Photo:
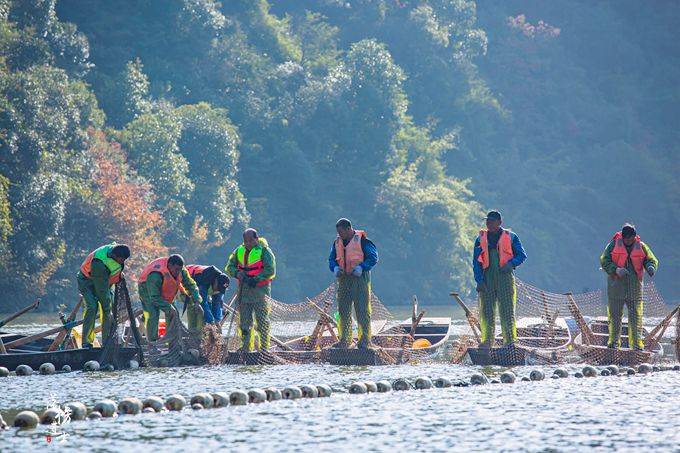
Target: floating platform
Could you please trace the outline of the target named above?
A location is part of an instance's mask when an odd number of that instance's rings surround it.
[[[332,348],[327,350],[327,354],[328,362],[333,365],[345,365],[366,366],[383,365],[384,363],[378,356],[375,350],[369,349],[340,349]]]
[[[88,349],[70,349],[46,352],[25,352],[16,350],[12,350],[5,354],[0,355],[0,365],[10,370],[15,370],[17,366],[25,364],[37,371],[43,363],[52,363],[58,371],[65,365],[69,365],[72,370],[81,370],[86,362],[93,360],[100,360],[102,353],[102,348],[92,348]],[[121,347],[119,350],[120,357],[125,364],[137,355],[137,348]]]

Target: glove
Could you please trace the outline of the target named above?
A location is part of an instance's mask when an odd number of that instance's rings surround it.
[[[352,271],[352,275],[358,277],[359,277],[362,275],[363,271],[362,267],[360,266],[356,266]]]
[[[618,277],[623,277],[629,274],[629,271],[625,268],[618,267],[615,272]]]
[[[650,265],[647,267],[647,271],[650,277],[653,277],[656,271],[654,267],[655,266]]]
[[[513,271],[514,267],[511,263],[512,262],[508,262],[500,268],[500,271],[503,273],[508,273],[512,271]]]
[[[236,274],[236,278],[241,281],[246,277],[246,275],[244,271],[238,271]]]
[[[478,283],[476,287],[476,291],[479,293],[486,292],[486,286],[484,282],[480,282],[482,283]]]
[[[256,287],[258,282],[257,281],[254,277],[246,277],[244,281],[248,286],[252,288]]]
[[[337,278],[343,274],[344,273],[340,267],[336,265],[333,272],[336,278]]]

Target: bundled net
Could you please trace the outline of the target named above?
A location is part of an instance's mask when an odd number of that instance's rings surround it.
[[[479,307],[471,303],[467,317],[469,330],[453,342],[453,362],[506,366],[521,365],[573,363],[613,364],[628,365],[659,360],[677,354],[680,331],[680,311],[667,306],[652,281],[646,282],[642,296],[644,309],[643,325],[631,320],[641,342],[629,342],[627,305],[623,310],[620,326],[621,347],[609,348],[609,324],[607,316],[608,302],[606,292],[601,290],[576,294],[557,294],[546,291],[516,279],[516,307],[512,310],[512,295],[499,294],[493,318],[487,308],[486,322],[480,322]],[[676,316],[676,329],[668,329]],[[516,334],[510,327],[513,322],[516,326]],[[487,341],[482,343],[484,336]]]
[[[263,348],[261,335],[256,320],[252,328],[254,337],[253,346],[254,352],[244,350],[242,334],[240,330],[242,311],[237,293],[226,306],[226,312],[222,322],[221,335],[217,326],[204,327],[201,349],[202,355],[208,363],[283,364],[317,363],[358,364],[404,363],[427,357],[425,353],[413,350],[414,335],[410,333],[411,327],[398,322],[375,294],[371,292],[371,341],[374,347],[369,350],[355,348],[358,341],[357,321],[353,313],[352,343],[347,350],[338,350],[332,347],[339,339],[339,319],[336,298],[337,284],[333,283],[316,296],[296,303],[286,303],[267,297],[269,312],[267,319],[270,338],[270,348]]]
[[[99,362],[103,365],[111,365],[118,369],[127,367],[130,356],[127,352],[127,345],[132,337],[133,338],[140,364],[144,364],[145,361],[141,341],[141,336],[137,327],[137,318],[133,309],[126,283],[126,281],[123,277],[115,286],[114,300],[113,301],[111,325],[105,342],[102,348],[102,352]],[[129,329],[124,329],[119,328],[126,322],[132,320],[128,323]]]

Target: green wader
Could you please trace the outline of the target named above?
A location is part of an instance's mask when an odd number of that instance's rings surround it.
[[[269,303],[266,298],[271,292],[271,286],[269,284],[261,287],[252,287],[245,285],[239,288],[240,296],[238,301],[239,305],[239,325],[242,341],[242,346],[244,351],[252,351],[255,347],[255,331],[259,339],[259,350],[268,350],[270,346],[270,322],[269,317],[271,308]]]
[[[481,330],[481,341],[492,346],[495,332],[495,312],[499,313],[504,343],[506,345],[516,341],[517,337],[515,316],[516,296],[516,286],[513,272],[504,273],[500,272],[498,249],[489,249],[489,267],[484,270],[484,280],[487,291],[479,293],[479,319]]]
[[[166,323],[169,323],[171,314],[174,309],[174,306],[167,302],[162,300],[159,302],[151,300],[148,294],[147,286],[144,282],[139,285],[139,294],[142,304],[144,312],[145,324],[147,332],[147,339],[150,341],[156,341],[158,338],[158,328],[161,310],[165,315]]]
[[[101,319],[102,331],[102,342],[106,341],[110,330],[112,320],[111,317],[111,301],[113,296],[104,301],[100,301],[95,292],[95,287],[93,282],[79,273],[77,279],[78,289],[84,300],[84,308],[82,334],[83,343],[93,345],[95,338],[94,326],[98,313]]]
[[[626,268],[630,273],[622,278],[607,277],[608,310],[609,330],[609,335],[608,344],[621,347],[621,328],[624,305],[627,305],[628,311],[628,331],[629,347],[643,349],[644,343],[642,336],[643,296],[643,283],[638,279],[631,262],[630,257],[626,263]]]
[[[368,342],[371,338],[371,315],[372,311],[371,302],[371,289],[370,272],[364,272],[360,277],[344,274],[338,278],[338,282],[336,298],[340,317],[340,322],[338,328],[340,339],[349,344],[352,340],[352,304],[354,304],[354,311],[357,319],[358,327],[358,336],[359,342]]]

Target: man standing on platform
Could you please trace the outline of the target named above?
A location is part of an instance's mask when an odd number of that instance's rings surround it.
[[[608,274],[607,281],[609,331],[608,347],[613,348],[621,347],[621,328],[624,304],[628,306],[628,331],[629,347],[639,350],[644,348],[642,333],[643,295],[643,280],[645,269],[651,278],[658,268],[658,261],[648,245],[641,241],[634,226],[630,224],[625,224],[620,232],[616,233],[608,244],[600,258],[601,267]]]
[[[365,232],[360,230],[354,230],[350,221],[345,218],[340,218],[336,223],[337,236],[331,248],[329,259],[329,267],[337,279],[337,300],[340,322],[338,327],[340,340],[333,347],[340,348],[349,348],[352,342],[352,303],[357,318],[358,328],[358,349],[372,349],[371,338],[371,278],[370,271],[378,263],[378,256],[375,244],[367,237]]]
[[[234,250],[230,256],[226,269],[228,275],[238,280],[238,293],[237,300],[240,321],[239,326],[242,338],[242,350],[247,353],[255,348],[255,334],[252,330],[256,330],[259,337],[259,350],[264,351],[268,350],[270,345],[270,323],[269,319],[270,307],[267,297],[271,295],[271,282],[275,278],[276,270],[275,256],[271,250],[266,239],[258,236],[258,232],[252,228],[247,228],[243,234],[243,243]],[[252,328],[255,320],[255,329]]]
[[[84,300],[83,311],[82,343],[83,348],[91,348],[95,338],[94,325],[99,310],[101,310],[102,324],[102,341],[105,341],[109,333],[111,322],[113,293],[112,288],[121,278],[125,260],[130,257],[130,250],[128,245],[114,243],[99,247],[89,254],[83,262],[77,275],[78,289]]]
[[[514,274],[514,269],[523,263],[527,257],[519,238],[515,233],[507,229],[502,228],[502,217],[498,211],[490,211],[485,219],[487,228],[480,230],[479,235],[474,244],[473,259],[473,271],[479,297],[479,319],[481,331],[481,348],[489,348],[493,346],[495,330],[495,312],[499,312],[504,345],[513,345],[517,338],[515,314],[516,296],[516,288]]]

